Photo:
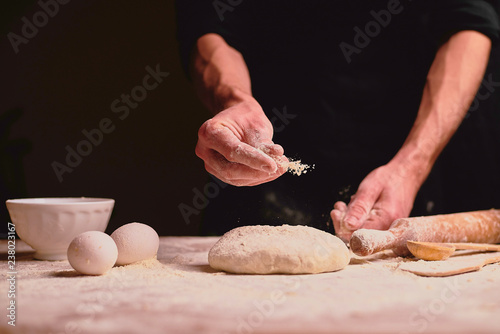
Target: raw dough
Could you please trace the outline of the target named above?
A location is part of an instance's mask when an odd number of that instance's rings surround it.
[[[224,234],[209,252],[208,259],[210,266],[215,269],[240,274],[272,274],[276,273],[293,274],[308,274],[334,271],[342,269],[349,263],[350,255],[348,248],[339,238],[326,232],[307,226],[292,226],[288,225],[276,226],[258,226],[245,226],[236,228]]]
[[[473,251],[458,251],[451,257],[446,260],[438,261],[426,261],[422,260],[405,262],[398,267],[402,270],[408,271],[421,276],[437,277],[441,277],[454,275],[479,270],[485,265],[500,262],[500,252],[488,253],[476,253]]]

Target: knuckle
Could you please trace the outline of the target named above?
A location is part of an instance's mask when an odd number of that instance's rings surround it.
[[[241,151],[241,149],[239,145],[234,149],[232,149],[228,150],[227,154],[227,159],[231,161],[236,161],[237,157],[240,155]]]
[[[352,233],[352,232],[337,231],[336,233],[339,238],[345,242],[349,241],[351,239]]]
[[[389,209],[388,213],[387,214],[387,219],[389,223],[391,223],[397,219],[406,217],[407,215],[402,214],[399,210],[393,209]]]
[[[368,211],[363,205],[359,204],[352,206],[349,212],[350,215],[356,217],[354,218],[360,218],[368,213]]]
[[[221,129],[217,126],[218,122],[212,119],[209,119],[203,123],[198,132],[198,137],[201,138],[209,138],[217,136],[217,134],[220,130]]]
[[[340,211],[344,210],[346,209],[346,205],[345,203],[341,201],[337,201],[334,205],[334,209]]]
[[[203,138],[206,137],[207,128],[210,121],[211,120],[207,120],[201,125],[198,131],[198,136],[199,138]]]
[[[382,217],[388,220],[394,220],[398,215],[397,210],[390,208],[388,208],[388,209]]]
[[[195,148],[195,152],[196,156],[204,160],[204,156],[202,147],[201,147],[200,143],[198,143]]]

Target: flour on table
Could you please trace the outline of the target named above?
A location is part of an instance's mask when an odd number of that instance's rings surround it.
[[[264,226],[258,225],[256,226],[245,226],[236,228],[226,233],[211,249],[208,256],[209,265],[214,269],[243,274],[307,274],[336,271],[344,268],[349,263],[350,254],[345,244],[337,237],[326,232],[307,226]]]

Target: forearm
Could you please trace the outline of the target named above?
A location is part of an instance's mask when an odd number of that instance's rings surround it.
[[[194,52],[191,65],[191,72],[197,94],[208,109],[215,114],[238,103],[251,99],[251,86],[249,73],[245,62],[241,54],[236,50],[227,44],[222,37],[216,34],[207,34],[198,39]]]
[[[198,157],[204,160],[206,170],[210,173],[226,183],[236,186],[253,186],[272,181],[286,172],[286,158],[282,147],[273,143],[273,126],[256,100],[252,97],[249,72],[242,56],[238,51],[228,45],[221,36],[214,34],[207,34],[198,39],[194,54],[192,59],[191,70],[197,92],[202,101],[214,116],[202,124],[198,132],[198,141],[195,151]]]
[[[452,36],[438,51],[429,72],[416,120],[404,144],[390,163],[398,165],[404,173],[408,172],[414,179],[416,187],[420,187],[427,177],[438,156],[449,141],[461,123],[478,89],[484,74],[491,48],[491,42],[486,36],[474,31],[462,31]]]

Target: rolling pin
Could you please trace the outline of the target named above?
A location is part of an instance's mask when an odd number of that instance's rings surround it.
[[[367,229],[361,229],[354,232],[350,240],[350,248],[356,255],[365,256],[388,249],[392,249],[395,254],[399,256],[411,255],[406,245],[408,240],[414,241],[433,242],[455,242],[494,243],[500,243],[500,210],[491,209],[487,210],[430,216],[404,218],[398,219],[393,222],[388,230],[384,231]]]

